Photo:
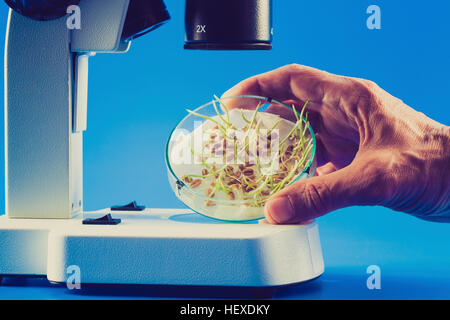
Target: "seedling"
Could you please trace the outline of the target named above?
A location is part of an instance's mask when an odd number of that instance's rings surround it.
[[[239,112],[245,125],[238,130],[230,119],[230,111],[222,100],[216,97],[213,105],[218,117],[210,117],[190,110],[186,110],[193,115],[201,118],[210,123],[207,127],[206,136],[209,138],[202,142],[201,154],[197,154],[191,149],[192,153],[200,159],[201,174],[192,174],[183,176],[182,181],[192,189],[196,189],[202,186],[206,197],[205,204],[208,208],[217,205],[215,199],[243,200],[246,206],[262,207],[270,196],[280,191],[299,177],[307,166],[313,149],[313,140],[308,133],[309,123],[306,108],[310,101],[305,103],[299,114],[294,105],[292,109],[295,116],[295,122],[289,122],[278,119],[271,128],[265,128],[258,114],[261,107],[261,103],[257,105],[250,118],[247,110],[240,109]],[[278,126],[288,123],[293,125],[285,136],[280,137]],[[265,160],[263,165],[261,159]],[[256,145],[256,149],[251,147]]]

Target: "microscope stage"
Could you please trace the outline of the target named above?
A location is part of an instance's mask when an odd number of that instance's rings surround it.
[[[49,281],[61,283],[74,280],[74,272],[78,270],[80,283],[109,284],[188,285],[215,286],[244,286],[255,287],[278,286],[306,281],[317,277],[323,273],[324,268],[317,224],[294,226],[276,226],[263,223],[227,223],[206,218],[183,209],[146,209],[142,213],[105,210],[87,213],[82,217],[67,220],[25,219],[9,219],[5,216],[0,216],[0,251],[2,255],[0,262],[0,275],[46,275]],[[121,218],[121,223],[117,225],[82,225],[83,218],[98,218],[110,212],[113,218]]]

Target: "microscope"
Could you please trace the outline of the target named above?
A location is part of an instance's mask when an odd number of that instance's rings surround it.
[[[5,52],[5,182],[6,216],[0,216],[0,276],[46,276],[50,282],[63,283],[69,281],[75,266],[81,283],[106,284],[181,285],[264,287],[273,287],[302,282],[316,278],[323,273],[324,267],[317,224],[276,226],[263,223],[221,223],[201,217],[186,209],[150,209],[134,204],[89,212],[83,211],[83,133],[86,129],[89,58],[98,53],[126,53],[135,39],[161,26],[169,20],[170,16],[162,0],[62,0],[52,4],[48,1],[5,0],[10,7],[7,25]],[[185,49],[210,50],[270,50],[272,46],[272,0],[186,0],[185,24],[186,28]],[[79,14],[80,26],[70,24],[71,14]]]

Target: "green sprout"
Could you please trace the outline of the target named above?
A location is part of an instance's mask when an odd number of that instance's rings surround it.
[[[212,179],[211,186],[206,192],[208,197],[213,198],[220,191],[234,200],[236,196],[248,201],[249,206],[260,207],[264,205],[268,196],[275,194],[297,179],[307,165],[307,161],[311,154],[313,146],[313,139],[306,136],[309,127],[308,116],[305,110],[311,100],[307,100],[300,113],[292,106],[296,121],[290,131],[278,144],[278,152],[271,154],[269,165],[270,174],[262,174],[264,168],[261,164],[258,153],[254,155],[256,159],[255,163],[251,163],[228,165],[226,159],[225,164],[216,168],[216,163],[210,164],[206,163],[204,155],[200,155],[201,159],[202,174],[187,175],[191,178]],[[230,120],[229,108],[215,95],[214,97],[219,103],[224,114],[219,111],[214,100],[213,107],[217,114],[217,118],[206,116],[193,111],[187,110],[191,114],[202,118],[216,124],[216,130],[220,131],[224,149],[232,145],[234,152],[234,161],[239,160],[242,153],[250,157],[250,140],[254,140],[252,134],[250,138],[250,131],[255,132],[257,144],[264,140],[268,148],[272,146],[272,138],[268,144],[265,139],[261,139],[261,123],[258,119],[257,115],[261,106],[261,101],[253,112],[250,119],[246,118],[243,110],[239,109],[242,118],[248,128],[242,141],[238,140],[235,134],[231,137],[227,134],[229,130],[235,130]],[[279,119],[264,135],[268,138],[284,119]],[[273,168],[275,164],[279,165],[278,171]],[[228,139],[233,140],[230,144]]]

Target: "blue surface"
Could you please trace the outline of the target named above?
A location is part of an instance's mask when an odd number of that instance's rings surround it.
[[[85,135],[84,161],[86,209],[91,210],[136,200],[151,207],[182,207],[169,188],[164,162],[164,147],[168,133],[185,114],[185,108],[199,106],[246,77],[295,62],[342,74],[370,79],[414,108],[449,126],[448,94],[450,87],[450,52],[448,15],[450,3],[443,1],[339,1],[327,0],[305,1],[275,1],[275,31],[274,50],[270,52],[203,52],[183,50],[183,0],[166,0],[173,19],[169,24],[134,42],[130,52],[122,55],[100,54],[91,59],[89,86],[88,129]],[[319,219],[320,231],[326,266],[326,273],[316,281],[279,290],[274,297],[290,299],[325,298],[439,298],[450,298],[450,225],[426,222],[382,208],[358,208],[345,209]],[[62,287],[55,287],[40,279],[6,279],[0,289],[0,298],[28,298],[59,299],[99,298],[208,297],[220,295],[220,290],[206,291],[182,288],[128,288],[102,287],[73,293]],[[377,3],[382,9],[382,30],[371,31],[366,28],[366,7]],[[381,290],[368,290],[366,286],[366,267],[377,264],[381,269]],[[3,1],[0,6],[0,33],[5,34],[7,9]],[[0,198],[0,207],[4,207],[4,200]],[[5,191],[0,184],[0,195]]]

